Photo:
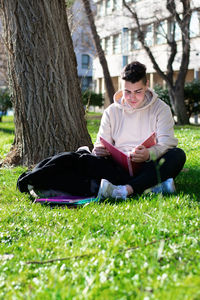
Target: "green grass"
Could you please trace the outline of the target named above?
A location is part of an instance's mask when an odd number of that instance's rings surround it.
[[[14,139],[14,130],[13,117],[11,116],[9,117],[3,117],[3,122],[0,122],[0,160],[4,158],[9,151]]]
[[[93,143],[95,142],[97,133],[99,128],[101,118],[101,114],[97,113],[89,113],[87,120],[87,127],[91,137]]]
[[[78,209],[70,209],[58,207],[52,208],[32,203],[27,195],[19,193],[16,189],[16,182],[19,175],[25,170],[21,167],[0,169],[0,295],[0,299],[96,299],[170,299],[174,300],[191,299],[195,300],[200,299],[200,242],[199,238],[200,230],[200,186],[199,182],[200,174],[200,127],[196,126],[176,127],[176,135],[179,139],[179,145],[186,151],[187,159],[184,169],[176,179],[177,192],[174,196],[146,195],[117,203],[109,201],[100,204],[94,203]],[[0,158],[4,158],[13,140],[13,128],[12,119],[4,118],[0,128]],[[94,142],[100,120],[88,119],[88,127]]]

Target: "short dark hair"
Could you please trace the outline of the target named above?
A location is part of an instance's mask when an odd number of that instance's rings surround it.
[[[143,64],[137,61],[134,61],[126,65],[122,71],[121,75],[121,79],[128,81],[132,83],[138,82],[138,81],[142,80],[145,85],[147,82],[146,70],[146,66]]]

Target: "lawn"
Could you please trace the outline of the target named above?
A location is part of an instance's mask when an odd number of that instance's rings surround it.
[[[175,300],[190,299],[195,300],[200,299],[200,183],[200,126],[184,126],[175,128],[175,133],[179,140],[179,146],[186,150],[187,160],[184,169],[176,179],[177,194],[167,196],[148,194],[121,202],[107,201],[103,203],[93,203],[78,209],[69,209],[65,207],[51,207],[32,203],[28,196],[20,193],[16,189],[16,182],[19,175],[25,170],[21,167],[0,169],[0,299],[86,299],[124,299],[170,299]],[[9,149],[13,139],[14,128],[12,118],[6,117],[0,125],[0,159],[4,158]],[[93,118],[88,121],[88,129],[94,142],[100,120]]]

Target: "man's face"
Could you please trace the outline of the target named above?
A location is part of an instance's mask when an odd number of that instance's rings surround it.
[[[148,87],[148,84],[145,85],[142,80],[139,81],[135,83],[132,83],[128,81],[123,80],[122,83],[123,97],[128,104],[134,108],[137,108],[141,106],[143,102],[145,97],[145,93]]]

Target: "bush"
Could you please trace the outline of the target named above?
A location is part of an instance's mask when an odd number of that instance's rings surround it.
[[[154,88],[155,91],[158,95],[161,100],[162,100],[171,107],[170,100],[168,92],[168,89],[164,88],[163,87],[159,85],[155,85]]]
[[[9,92],[7,88],[3,88],[5,89],[0,89],[0,123],[2,120],[2,116],[5,115],[6,115],[8,109],[12,108],[12,101],[11,103]]]
[[[194,80],[191,82],[189,82],[185,84],[184,91],[184,99],[188,116],[190,117],[192,114],[196,114],[200,113],[200,80]],[[158,95],[160,99],[161,99],[171,107],[171,111],[172,109],[169,97],[168,90],[159,85],[155,85],[154,89],[155,91]]]
[[[104,99],[102,94],[98,94],[90,90],[85,90],[87,91],[82,92],[82,97],[84,106],[97,106],[102,107],[104,102]]]
[[[189,118],[192,114],[196,114],[200,113],[200,80],[194,80],[191,82],[189,82],[185,84],[184,93],[185,102]]]

